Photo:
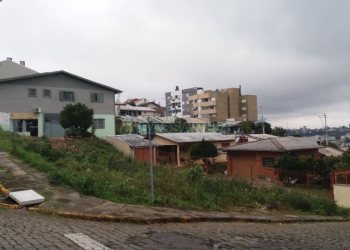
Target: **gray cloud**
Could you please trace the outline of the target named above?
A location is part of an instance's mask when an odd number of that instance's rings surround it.
[[[310,115],[326,112],[334,113],[334,118],[338,123],[347,113],[350,75],[348,71],[350,46],[350,34],[347,30],[350,25],[350,2],[346,0],[327,1],[323,0],[295,1],[228,0],[212,1],[208,0],[178,1],[165,0],[133,1],[124,0],[114,1],[110,0],[100,1],[81,0],[45,1],[4,0],[0,4],[0,33],[2,37],[0,54],[0,58],[13,57],[18,61],[24,59],[29,67],[41,71],[64,69],[71,72],[124,90],[123,97],[145,97],[159,101],[164,101],[164,92],[172,90],[176,84],[182,87],[201,86],[205,88],[212,89],[242,85],[244,93],[257,94],[264,111],[271,121],[277,121],[284,119],[312,126],[318,126],[317,122],[307,120]],[[335,110],[329,107],[340,107],[344,110]],[[344,124],[350,122],[344,119]]]

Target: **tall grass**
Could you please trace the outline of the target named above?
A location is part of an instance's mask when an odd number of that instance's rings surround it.
[[[67,185],[84,194],[91,195],[117,202],[136,204],[150,204],[148,166],[144,163],[134,161],[118,152],[113,146],[102,140],[96,139],[81,139],[72,141],[60,147],[53,147],[49,141],[45,139],[24,138],[8,132],[0,131],[0,148],[10,152],[37,169],[47,173],[52,183]],[[332,200],[325,197],[299,191],[291,191],[287,189],[275,187],[269,188],[254,186],[245,181],[207,176],[203,175],[200,168],[181,170],[160,166],[156,166],[154,170],[155,178],[155,192],[156,196],[155,203],[159,205],[204,210],[228,211],[235,207],[260,208],[292,210],[323,215],[348,215],[348,210],[338,207]]]

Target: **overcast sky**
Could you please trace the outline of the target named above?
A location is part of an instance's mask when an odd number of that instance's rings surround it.
[[[62,0],[58,1],[38,0],[3,0],[0,4],[0,60],[12,57],[16,61],[25,60],[28,67],[41,72],[64,70],[122,90],[121,99],[143,97],[164,103],[164,93],[173,90],[177,84],[182,88],[198,86],[208,89],[235,87],[242,85],[242,94],[256,94],[265,118],[274,126],[298,128],[304,125],[311,127],[322,127],[319,116],[326,111],[330,127],[350,124],[350,1],[332,0],[282,0],[171,0]]]

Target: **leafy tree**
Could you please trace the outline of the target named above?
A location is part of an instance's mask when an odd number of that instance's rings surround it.
[[[93,116],[93,109],[89,109],[86,105],[79,103],[74,104],[67,104],[63,109],[60,114],[60,118],[59,120],[61,125],[65,130],[65,134],[71,136],[76,136],[78,137],[83,136],[87,136],[91,135],[86,131],[92,126]]]
[[[241,131],[245,133],[245,134],[249,134],[252,133],[252,132],[255,128],[255,124],[253,122],[249,121],[243,121],[240,126],[241,126]]]
[[[255,133],[258,134],[262,134],[263,132],[263,125],[264,123],[264,129],[266,134],[270,134],[272,133],[271,124],[266,122],[262,123],[263,122],[260,122],[255,124]]]
[[[202,159],[205,165],[205,171],[207,174],[209,169],[208,165],[210,161],[209,159],[217,156],[218,155],[218,151],[216,146],[210,141],[202,140],[202,141],[194,143],[191,148],[190,152],[190,156],[192,160],[197,160]]]
[[[174,122],[175,123],[169,124],[167,126],[167,132],[179,133],[184,132],[189,132],[190,130],[190,126],[185,119],[180,118],[176,118]]]
[[[282,136],[286,136],[286,132],[287,132],[284,128],[280,127],[274,127],[272,130],[272,135],[284,137]]]

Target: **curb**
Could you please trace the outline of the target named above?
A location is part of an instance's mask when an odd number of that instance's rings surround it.
[[[34,212],[46,215],[51,215],[63,217],[68,218],[81,219],[95,221],[120,222],[126,223],[143,224],[170,223],[180,223],[203,222],[243,222],[266,223],[295,223],[306,222],[310,223],[315,222],[343,222],[350,221],[350,219],[346,219],[339,217],[318,217],[314,218],[310,217],[288,217],[278,218],[270,216],[270,217],[257,216],[257,217],[242,215],[237,215],[217,217],[202,216],[190,217],[183,216],[165,217],[147,218],[135,217],[121,216],[107,215],[101,214],[99,215],[87,213],[79,213],[75,212],[59,211],[52,209],[47,209],[35,207],[29,207],[28,210]]]

